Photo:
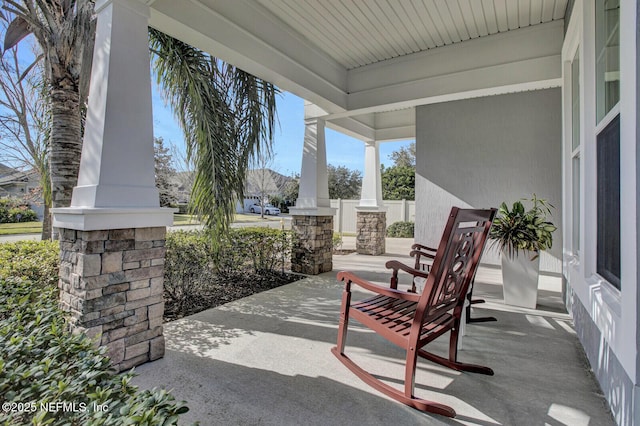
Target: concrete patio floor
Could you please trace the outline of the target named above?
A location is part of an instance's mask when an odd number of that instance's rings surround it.
[[[342,284],[335,281],[337,270],[351,270],[368,279],[386,284],[388,276],[383,264],[389,259],[406,258],[412,241],[405,239],[387,239],[387,255],[373,257],[354,254],[334,257],[334,272],[312,277],[209,310],[165,325],[166,353],[163,359],[138,367],[134,383],[143,388],[161,387],[171,390],[177,400],[185,400],[191,410],[182,417],[184,425],[197,420],[203,425],[411,425],[610,425],[614,424],[562,304],[559,277],[541,277],[537,310],[510,307],[503,304],[500,270],[484,267],[477,274],[474,296],[485,298],[488,302],[474,307],[473,316],[494,315],[499,321],[467,325],[459,357],[461,361],[486,365],[495,369],[494,377],[456,372],[420,359],[416,377],[416,395],[452,406],[459,415],[453,419],[422,413],[389,399],[365,384],[339,362],[329,351],[335,345]],[[352,322],[345,352],[367,369],[392,384],[402,386],[404,351]],[[447,334],[428,346],[431,351],[446,354],[448,339]],[[354,243],[347,238],[345,249]]]

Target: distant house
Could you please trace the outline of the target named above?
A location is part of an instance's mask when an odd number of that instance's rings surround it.
[[[39,187],[39,174],[34,170],[21,171],[2,164],[0,164],[0,198],[9,197],[16,197],[21,198],[29,194],[31,190]]]
[[[283,190],[288,182],[292,180],[292,178],[281,174],[273,170],[266,168],[261,169],[255,169],[247,171],[247,177],[245,187],[245,198],[259,197],[282,196]]]

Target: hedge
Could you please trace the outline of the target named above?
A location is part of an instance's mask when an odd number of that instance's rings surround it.
[[[218,243],[214,251],[208,235],[202,231],[175,231],[167,234],[166,246],[164,285],[167,302],[175,306],[178,312],[182,312],[208,294],[213,286],[222,279],[233,284],[238,275],[247,276],[259,274],[263,275],[284,270],[285,264],[290,258],[292,241],[290,232],[261,227],[230,228],[227,233]]]
[[[0,279],[5,278],[15,277],[28,280],[38,287],[45,287],[56,288],[58,280],[59,254],[59,243],[52,241],[20,241],[18,242],[0,244]]]
[[[0,223],[13,223],[37,221],[37,214],[26,205],[19,200],[11,198],[0,199]]]
[[[407,222],[400,221],[402,222],[396,222],[391,225],[387,228],[387,237],[408,238],[414,238],[414,222],[406,221]]]

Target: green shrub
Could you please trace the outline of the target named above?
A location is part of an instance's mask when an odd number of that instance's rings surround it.
[[[391,225],[387,228],[387,237],[408,238],[414,238],[414,222],[406,221],[407,222],[402,221],[400,222],[396,222]]]
[[[167,234],[165,245],[166,249],[164,275],[164,283],[165,295],[176,305],[176,309],[181,312],[193,299],[198,299],[211,280],[213,267],[213,259],[210,241],[203,232],[195,231],[176,231]]]
[[[246,228],[232,228],[218,243],[215,251],[207,234],[202,231],[175,231],[167,234],[166,246],[164,284],[166,297],[176,312],[185,312],[186,307],[199,304],[216,281],[216,277],[226,277],[229,284],[234,282],[233,277],[239,275],[264,274],[281,270],[290,257],[291,249],[291,232],[261,227],[248,227]]]
[[[15,223],[36,221],[37,217],[36,213],[20,200],[15,198],[4,198],[0,200],[0,223]]]
[[[332,236],[332,247],[333,251],[339,250],[342,246],[343,242],[342,235],[339,233],[334,232]]]
[[[105,355],[105,348],[96,348],[93,342],[85,336],[68,332],[63,313],[58,309],[55,288],[43,288],[26,280],[12,279],[0,279],[0,404],[9,403],[0,413],[0,424],[105,425],[164,425],[177,424],[179,414],[186,412],[188,408],[181,403],[176,403],[171,395],[162,390],[140,391],[130,383],[133,374],[113,375],[110,370],[110,361]]]
[[[238,268],[247,268],[254,273],[277,270],[279,267],[283,267],[291,252],[291,232],[263,227],[247,227],[243,228],[230,229],[219,252],[218,267],[219,272],[225,272],[236,273]]]
[[[14,277],[29,280],[35,285],[56,288],[58,280],[59,250],[59,243],[51,241],[21,241],[17,242],[0,244],[0,279]]]

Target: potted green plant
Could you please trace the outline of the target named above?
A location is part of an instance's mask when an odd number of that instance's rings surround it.
[[[537,293],[539,273],[539,255],[541,251],[551,248],[553,240],[553,233],[557,228],[548,218],[551,214],[552,205],[545,200],[539,198],[534,194],[530,201],[534,205],[527,211],[523,203],[526,199],[514,202],[511,210],[503,201],[494,220],[489,237],[492,241],[491,245],[501,251],[504,299],[506,304],[530,308],[535,308],[537,301]]]

